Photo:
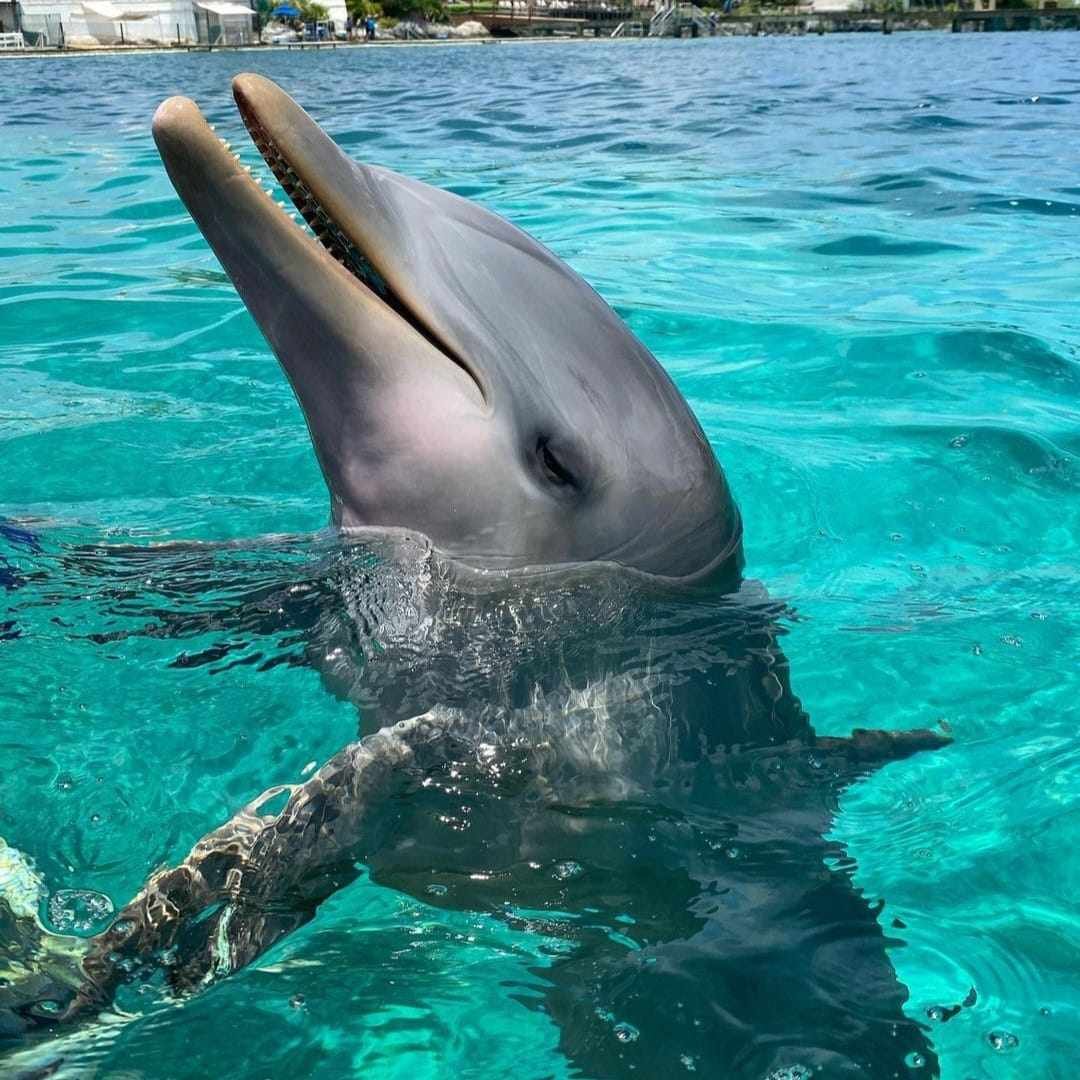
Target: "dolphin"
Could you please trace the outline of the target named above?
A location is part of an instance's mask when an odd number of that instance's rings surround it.
[[[360,705],[361,735],[302,783],[271,788],[202,839],[179,865],[157,872],[99,937],[83,943],[22,929],[30,976],[0,989],[0,1032],[50,1031],[105,1010],[121,985],[137,974],[162,968],[177,995],[197,991],[259,958],[361,873],[434,904],[480,911],[567,939],[567,951],[538,973],[548,989],[540,1006],[559,1024],[564,1052],[579,1076],[658,1076],[686,1068],[732,1078],[934,1076],[939,1066],[924,1027],[909,1017],[876,912],[853,885],[851,860],[827,837],[843,787],[877,767],[949,741],[936,731],[857,732],[845,739],[818,736],[794,692],[779,641],[783,609],[743,576],[742,521],[721,467],[687,403],[660,365],[586,282],[531,237],[480,206],[380,167],[355,163],[276,85],[254,74],[234,79],[234,99],[257,148],[311,230],[299,227],[248,174],[187,98],[169,98],[154,115],[154,136],[171,180],[272,347],[301,404],[345,550],[375,551],[375,561],[344,562],[331,609],[302,620],[327,683]],[[188,634],[183,618],[162,617],[154,633]],[[214,620],[254,628],[251,611],[235,609]],[[389,587],[385,568],[409,566]],[[620,911],[619,928],[595,913]]]
[[[487,567],[607,560],[668,577],[688,578],[739,571],[742,525],[727,485],[704,434],[673,382],[604,301],[558,258],[516,227],[469,201],[378,167],[352,162],[291,98],[264,77],[241,74],[232,85],[239,111],[257,147],[314,234],[298,227],[242,168],[188,99],[170,98],[159,107],[152,126],[165,170],[271,345],[299,399],[330,494],[334,525],[407,527],[423,532],[444,553]]]

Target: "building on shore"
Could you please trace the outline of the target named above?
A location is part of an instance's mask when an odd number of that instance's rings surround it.
[[[0,31],[21,30],[28,44],[90,48],[123,43],[152,44],[249,44],[258,41],[259,19],[248,0],[0,0]],[[344,0],[321,0],[338,28],[343,29],[347,15]]]

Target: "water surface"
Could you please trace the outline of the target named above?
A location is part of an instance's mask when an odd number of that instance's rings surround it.
[[[798,611],[785,642],[794,685],[820,732],[949,724],[956,745],[894,766],[848,791],[834,834],[857,860],[856,880],[902,947],[890,954],[911,995],[909,1014],[930,1024],[945,1077],[1066,1077],[1080,1058],[1080,738],[1077,734],[1080,494],[1080,274],[1080,68],[1071,34],[899,35],[812,38],[86,58],[5,63],[0,85],[0,521],[0,734],[6,768],[0,835],[33,857],[51,889],[95,888],[123,904],[154,866],[181,858],[195,840],[272,782],[294,781],[356,735],[356,716],[299,657],[305,609],[285,607],[279,633],[214,617],[225,606],[268,614],[326,556],[324,536],[260,544],[218,565],[212,583],[172,560],[154,570],[96,555],[102,544],[308,536],[326,523],[326,500],[301,417],[273,358],[167,181],[149,136],[149,116],[163,96],[187,92],[254,165],[227,87],[235,71],[259,70],[297,96],[349,152],[477,199],[534,233],[594,283],[666,365],[694,407],[730,477],[746,522],[748,570]],[[260,964],[176,1009],[148,991],[142,1019],[82,1052],[106,1073],[158,1076],[566,1075],[555,1026],[520,1000],[536,994],[552,942],[481,916],[447,913],[361,881]],[[120,632],[166,611],[187,619],[184,637]],[[926,1014],[974,989],[978,1000],[944,1024]],[[672,1045],[672,1075],[687,1067]]]

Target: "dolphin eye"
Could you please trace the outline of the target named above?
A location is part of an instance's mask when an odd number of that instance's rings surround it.
[[[576,486],[575,477],[559,459],[553,451],[547,438],[542,437],[538,440],[537,452],[541,466],[548,481],[558,487]]]

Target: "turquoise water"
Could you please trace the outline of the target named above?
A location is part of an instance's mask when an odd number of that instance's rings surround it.
[[[187,92],[254,165],[228,91],[232,73],[257,69],[293,92],[350,152],[481,200],[535,234],[595,284],[680,383],[726,467],[745,519],[748,571],[798,611],[785,642],[795,688],[821,733],[949,724],[955,745],[891,767],[848,791],[835,830],[857,862],[856,880],[905,944],[890,955],[950,1077],[1071,1077],[1080,1058],[1080,738],[1077,734],[1080,497],[1080,275],[1080,72],[1073,35],[926,35],[352,51],[315,55],[156,56],[5,63],[0,84],[0,548],[0,735],[6,767],[0,834],[32,858],[51,889],[97,889],[121,905],[147,877],[271,783],[295,780],[355,736],[356,718],[296,656],[288,615],[272,640],[218,611],[273,612],[282,581],[305,581],[327,538],[266,543],[215,567],[211,599],[201,565],[109,560],[99,544],[306,535],[324,526],[327,502],[301,417],[275,361],[168,184],[149,135],[149,115],[163,96]],[[521,1001],[538,995],[548,938],[482,917],[438,910],[363,881],[338,895],[263,962],[179,1006],[132,988],[124,1005],[142,1016],[77,1051],[84,1066],[122,1076],[567,1075],[554,1024]],[[186,621],[182,637],[131,633],[166,612]],[[960,1001],[974,986],[978,1001],[944,1024],[927,1017],[932,1006]]]

